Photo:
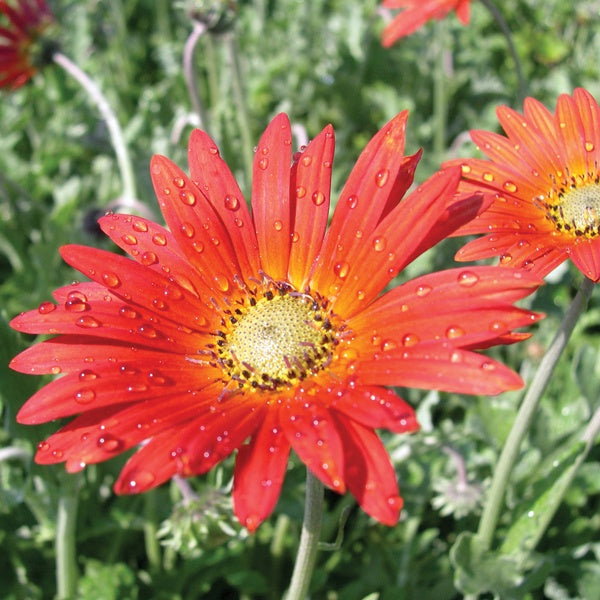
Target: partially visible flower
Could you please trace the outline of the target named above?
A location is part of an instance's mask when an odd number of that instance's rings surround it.
[[[596,282],[600,280],[600,107],[591,94],[582,88],[574,90],[573,96],[564,94],[559,97],[554,115],[533,97],[525,99],[523,116],[505,105],[497,108],[497,116],[507,136],[476,130],[471,132],[472,139],[491,160],[471,159],[452,161],[447,165],[461,165],[463,174],[460,188],[466,195],[480,189],[493,201],[488,209],[471,222],[458,229],[455,235],[486,234],[462,247],[456,256],[458,260],[476,260],[500,255],[500,264],[527,269],[543,277],[569,257],[585,276]]]
[[[37,72],[42,51],[36,46],[41,34],[53,21],[52,13],[44,0],[16,0],[16,7],[3,0],[0,0],[0,13],[4,18],[4,24],[0,18],[0,87],[15,89],[21,87]]]
[[[413,33],[431,19],[444,19],[450,11],[454,10],[462,24],[468,24],[470,17],[470,0],[383,0],[382,8],[391,9],[404,8],[385,28],[382,35],[383,46],[388,47],[392,45],[399,39]]]
[[[177,475],[202,475],[237,449],[233,488],[234,513],[252,531],[272,512],[281,489],[291,448],[321,482],[340,493],[349,490],[367,513],[388,526],[396,522],[402,505],[393,466],[374,429],[385,428],[401,434],[417,429],[414,411],[387,386],[408,386],[478,394],[494,394],[523,385],[517,373],[472,349],[519,340],[527,335],[512,331],[536,320],[537,316],[512,304],[535,289],[540,282],[526,273],[492,267],[459,268],[424,276],[380,295],[389,282],[412,260],[478,213],[482,196],[456,199],[460,168],[438,173],[403,200],[420,156],[403,156],[406,113],[400,114],[375,135],[360,156],[343,189],[328,227],[334,136],[329,125],[301,153],[292,156],[290,122],[284,114],[274,117],[258,144],[254,161],[250,214],[238,186],[210,137],[197,129],[189,144],[190,177],[163,156],[154,156],[150,173],[168,229],[139,217],[113,214],[99,220],[103,231],[135,260],[83,245],[62,247],[62,258],[94,281],[70,285],[55,292],[55,299],[15,318],[11,326],[26,333],[61,334],[30,348],[12,360],[11,367],[24,373],[63,375],[37,392],[19,411],[18,421],[31,424],[78,415],[39,446],[35,461],[44,464],[64,462],[72,473],[138,446],[114,486],[118,493],[141,493]]]

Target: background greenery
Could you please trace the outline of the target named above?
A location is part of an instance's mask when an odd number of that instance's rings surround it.
[[[6,366],[10,358],[33,341],[10,330],[7,323],[17,312],[33,308],[77,275],[60,261],[57,249],[64,243],[77,242],[112,248],[96,229],[94,219],[108,207],[118,205],[121,183],[106,127],[82,90],[63,70],[50,65],[27,86],[0,99],[0,406],[2,413],[0,447],[22,449],[0,463],[0,588],[5,599],[52,598],[55,594],[55,538],[58,502],[65,489],[78,489],[77,555],[81,574],[78,597],[91,600],[151,598],[166,599],[280,598],[287,584],[297,547],[303,507],[304,467],[292,461],[276,513],[250,537],[231,515],[229,493],[232,462],[226,462],[208,475],[188,482],[198,498],[188,503],[174,483],[140,497],[115,497],[110,488],[125,459],[88,467],[80,476],[65,475],[61,466],[39,468],[30,461],[37,443],[58,426],[21,427],[13,419],[22,403],[47,380],[12,373]],[[312,588],[314,598],[339,599],[455,598],[475,593],[506,598],[600,598],[600,452],[595,447],[560,497],[561,477],[577,455],[580,435],[600,400],[600,300],[596,292],[560,362],[514,472],[494,551],[481,557],[470,546],[496,459],[516,414],[521,393],[482,398],[399,390],[418,409],[422,431],[412,436],[383,435],[395,463],[406,506],[400,523],[393,529],[377,524],[358,509],[351,497],[328,493],[323,540],[335,541],[342,516],[346,519],[341,544],[320,553]],[[494,109],[501,103],[521,108],[517,78],[504,36],[483,5],[473,1],[471,24],[462,28],[453,13],[386,50],[379,43],[384,21],[376,1],[302,0],[219,2],[196,2],[209,12],[215,28],[201,37],[194,62],[208,127],[246,192],[250,187],[244,163],[272,115],[283,110],[313,138],[328,122],[334,125],[337,139],[333,186],[338,193],[362,147],[380,126],[402,109],[410,109],[406,153],[425,148],[415,181],[423,181],[446,159],[476,153],[466,133],[470,129],[498,129]],[[62,50],[99,83],[119,117],[133,157],[139,197],[145,209],[159,218],[147,168],[152,154],[160,152],[185,167],[191,110],[182,71],[182,52],[193,25],[182,3],[159,0],[73,0],[51,3],[59,25]],[[553,108],[558,95],[582,85],[600,99],[600,4],[596,1],[504,0],[499,6],[511,30],[530,94]],[[566,266],[554,274],[529,304],[548,315],[528,342],[495,352],[528,380],[581,280],[578,271]],[[450,239],[421,259],[400,278],[453,265],[451,256],[461,241]],[[556,497],[563,501],[536,547],[527,546]],[[448,123],[441,135],[433,89],[443,91]],[[235,64],[242,73],[243,106],[236,97]],[[161,546],[146,542],[156,532]]]

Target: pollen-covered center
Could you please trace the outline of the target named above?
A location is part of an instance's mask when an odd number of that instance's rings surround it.
[[[275,293],[269,291],[260,299],[252,299],[252,303],[230,320],[232,325],[219,342],[218,351],[220,361],[229,375],[239,386],[275,390],[291,385],[319,371],[330,361],[336,341],[332,326],[323,307],[309,295],[279,290]]]
[[[547,206],[548,215],[555,224],[558,230],[570,233],[576,236],[597,237],[600,233],[600,183],[590,183],[586,185],[560,190],[554,202]]]

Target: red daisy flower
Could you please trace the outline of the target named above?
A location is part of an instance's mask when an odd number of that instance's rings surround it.
[[[502,265],[526,268],[542,277],[569,257],[585,276],[596,282],[600,280],[600,107],[590,93],[583,89],[577,89],[572,96],[560,95],[554,115],[533,97],[525,99],[523,115],[505,106],[498,107],[497,116],[507,136],[485,131],[471,131],[471,138],[491,160],[475,159],[452,161],[448,165],[460,164],[464,173],[460,189],[469,194],[481,189],[493,202],[484,213],[457,231],[457,235],[485,233],[484,237],[473,240],[458,252],[457,260],[475,260],[499,255]]]
[[[237,449],[233,489],[234,509],[241,522],[252,531],[271,513],[278,498],[291,448],[323,483],[342,494],[348,488],[366,512],[385,524],[396,523],[401,506],[394,469],[374,428],[401,433],[417,430],[414,411],[385,385],[401,385],[490,395],[522,386],[516,373],[471,349],[523,338],[512,329],[531,323],[537,316],[511,304],[537,287],[538,280],[525,273],[489,267],[450,270],[421,277],[379,295],[405,265],[478,212],[482,197],[455,198],[461,169],[440,172],[403,200],[420,155],[403,156],[406,113],[400,114],[377,133],[364,150],[347,181],[327,230],[334,137],[329,125],[301,153],[292,158],[290,122],[284,114],[275,117],[259,141],[254,162],[251,213],[213,141],[202,130],[193,132],[189,147],[190,177],[161,155],[151,161],[152,180],[169,230],[139,217],[116,214],[101,218],[100,227],[135,260],[94,248],[70,245],[60,249],[64,260],[94,281],[69,285],[56,291],[55,300],[14,318],[11,326],[26,333],[62,334],[34,346],[14,358],[10,366],[22,372],[63,374],[36,394],[19,410],[18,422],[32,424],[80,414],[39,446],[35,461],[42,464],[64,462],[71,473],[139,445],[115,484],[117,493],[143,492],[178,474],[188,476],[204,473]]]
[[[383,0],[382,7],[389,9],[405,8],[385,27],[382,36],[383,46],[388,47],[392,45],[399,39],[413,33],[431,19],[444,19],[450,11],[455,10],[458,17],[462,24],[468,24],[470,17],[470,0]]]
[[[37,72],[32,49],[39,36],[46,27],[53,22],[53,15],[44,0],[17,0],[15,8],[6,2],[0,0],[0,13],[8,21],[7,26],[0,26],[0,87],[15,89],[21,87]]]

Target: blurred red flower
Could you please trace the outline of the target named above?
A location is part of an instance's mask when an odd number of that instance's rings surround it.
[[[461,23],[468,24],[470,17],[470,0],[383,0],[382,8],[391,9],[403,8],[384,29],[382,37],[382,42],[385,47],[391,46],[399,39],[411,34],[432,19],[444,19],[450,11],[455,10]]]
[[[52,13],[44,0],[17,0],[15,7],[4,1],[0,0],[0,14],[4,17],[5,25],[0,27],[0,87],[15,89],[25,84],[38,70],[34,54],[35,45],[44,29],[53,22]]]
[[[152,158],[151,176],[168,229],[139,217],[115,214],[102,217],[100,227],[134,260],[99,249],[68,245],[60,251],[67,262],[94,281],[69,285],[55,292],[55,300],[14,318],[11,326],[25,333],[61,334],[30,348],[12,360],[11,366],[21,372],[63,374],[36,394],[19,410],[18,421],[30,424],[80,414],[38,447],[37,463],[64,462],[71,473],[137,446],[115,485],[117,493],[143,492],[177,475],[203,474],[237,449],[233,491],[234,509],[241,522],[252,531],[272,512],[279,495],[291,448],[323,483],[341,494],[348,488],[366,512],[384,524],[396,523],[402,505],[392,464],[374,429],[384,428],[400,434],[418,429],[414,411],[387,386],[411,386],[477,394],[494,394],[523,385],[519,377],[508,368],[471,350],[527,337],[511,331],[534,321],[538,316],[512,305],[537,287],[538,280],[525,273],[493,267],[460,268],[423,276],[380,295],[389,282],[412,260],[479,212],[481,196],[455,199],[461,169],[441,171],[404,199],[420,155],[403,156],[407,113],[401,113],[376,134],[360,156],[343,189],[328,228],[334,133],[329,125],[301,152],[292,157],[290,120],[283,113],[273,119],[258,144],[253,167],[252,214],[212,139],[196,129],[189,144],[190,177],[161,155]]]
[[[486,233],[483,237],[470,242],[456,254],[458,260],[476,260],[500,255],[500,264],[527,269],[542,277],[569,258],[585,276],[596,282],[600,279],[600,109],[592,94],[583,89],[576,89],[571,97],[565,93],[559,97],[554,115],[533,97],[525,99],[523,115],[505,106],[498,107],[497,116],[507,136],[485,131],[471,131],[473,142],[491,159],[469,159],[452,161],[447,165],[462,166],[463,178],[460,188],[466,195],[478,190],[483,192],[493,201],[486,211],[457,231],[457,235]]]

